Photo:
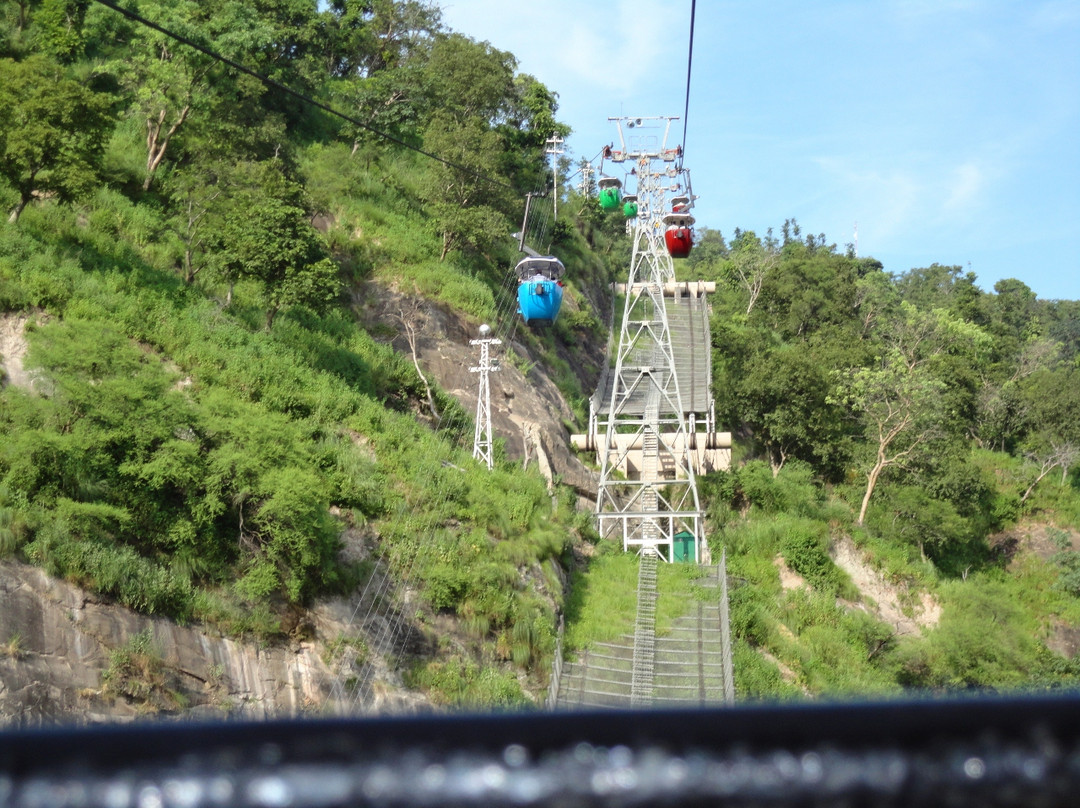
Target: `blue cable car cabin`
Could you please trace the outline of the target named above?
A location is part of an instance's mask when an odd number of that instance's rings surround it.
[[[518,294],[519,312],[527,324],[536,321],[553,323],[558,315],[563,297],[563,285],[561,279],[565,271],[564,265],[554,256],[538,256],[526,258],[519,262],[515,269],[518,280]]]

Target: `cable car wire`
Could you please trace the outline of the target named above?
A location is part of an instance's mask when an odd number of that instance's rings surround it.
[[[135,22],[150,28],[176,41],[186,45],[271,87],[355,125],[383,139],[409,150],[416,152],[440,163],[490,184],[506,188],[518,193],[518,189],[509,184],[481,174],[474,170],[441,157],[374,128],[355,118],[289,87],[276,80],[244,66],[236,61],[190,39],[149,20],[135,12],[120,6],[111,0],[94,0],[99,4],[111,9]]]
[[[686,87],[686,95],[683,120],[683,136],[681,152],[679,159],[679,168],[682,168],[682,163],[686,150],[686,140],[690,95],[694,34],[694,29],[696,5],[696,0],[691,0],[690,30],[689,35],[688,61]]]

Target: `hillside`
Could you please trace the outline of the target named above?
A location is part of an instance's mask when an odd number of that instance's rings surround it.
[[[513,56],[441,28],[435,7],[393,2],[359,10],[347,4],[132,3],[264,76],[348,114],[343,119],[180,45],[102,5],[61,2],[5,5],[0,18],[0,198],[9,217],[0,227],[0,593],[20,607],[0,610],[0,711],[8,722],[123,719],[142,714],[259,714],[539,705],[546,687],[561,614],[571,654],[620,626],[632,560],[596,538],[591,513],[597,472],[567,447],[570,433],[582,430],[610,336],[612,289],[629,260],[621,212],[603,213],[588,194],[567,191],[556,223],[539,203],[524,230],[536,248],[554,251],[567,266],[566,303],[552,328],[526,328],[515,314],[512,273],[525,196],[549,184],[543,140],[561,131],[554,92],[518,70]],[[786,221],[779,235],[701,229],[680,277],[717,281],[710,303],[716,419],[736,435],[735,468],[699,480],[714,558],[727,551],[740,700],[1074,686],[1080,675],[1074,640],[1080,624],[1080,303],[1040,300],[1019,280],[1002,281],[986,293],[960,267],[888,268]],[[483,322],[505,343],[491,387],[497,459],[491,472],[472,459],[475,338]],[[686,596],[685,570],[663,573],[660,599]]]

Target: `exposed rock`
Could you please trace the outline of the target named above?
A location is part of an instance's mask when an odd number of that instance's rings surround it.
[[[28,347],[24,329],[32,316],[22,312],[13,313],[0,313],[0,385],[9,383],[18,387],[29,388],[32,380],[30,374],[24,369],[23,362]]]
[[[924,592],[919,595],[917,604],[905,608],[903,602],[908,594],[904,587],[892,584],[867,563],[851,538],[845,536],[835,541],[833,551],[834,562],[850,576],[858,589],[867,609],[885,623],[893,627],[898,635],[919,635],[923,628],[936,626],[941,616],[941,607],[929,593]]]
[[[500,369],[490,375],[492,429],[494,437],[504,439],[508,457],[525,461],[537,461],[541,456],[532,430],[538,430],[540,443],[554,476],[580,493],[595,498],[599,475],[585,466],[570,447],[568,425],[574,418],[561,393],[547,375],[530,372],[537,363],[524,341],[512,338],[517,331],[511,331],[511,341],[492,356],[499,361]],[[365,289],[367,303],[360,314],[371,325],[398,332],[393,341],[395,348],[408,356],[412,352],[401,319],[392,313],[405,312],[414,328],[418,363],[425,373],[431,375],[447,393],[455,397],[470,415],[476,412],[478,377],[468,369],[479,361],[479,348],[468,343],[478,337],[479,323],[473,323],[434,303],[415,299],[371,283]],[[582,359],[566,357],[585,380],[585,390],[592,392],[603,356],[589,356]],[[508,358],[511,351],[516,355],[515,361]]]
[[[40,569],[10,560],[0,562],[0,725],[130,721],[145,716],[197,718],[233,716],[248,718],[291,717],[307,713],[415,712],[432,709],[424,697],[406,690],[381,653],[351,655],[335,651],[362,637],[372,647],[384,634],[399,637],[394,648],[406,655],[429,652],[430,639],[398,617],[368,613],[358,620],[357,596],[321,602],[300,618],[306,628],[293,634],[304,639],[276,645],[220,637],[200,626],[180,626],[168,620],[140,615],[50,576]],[[530,371],[537,363],[525,343],[511,332],[490,383],[493,436],[504,439],[508,457],[537,464],[546,478],[572,486],[579,494],[595,496],[597,477],[570,449],[568,424],[574,416],[548,376]],[[365,293],[371,306],[361,306],[370,326],[391,335],[398,351],[414,353],[403,328],[390,314],[399,310],[413,312],[412,336],[418,368],[460,401],[466,412],[475,413],[478,383],[470,369],[479,356],[471,341],[479,326],[439,307],[372,284]],[[104,686],[103,677],[117,653],[141,637],[148,637],[159,673],[151,694],[141,698]],[[24,371],[26,314],[0,316],[1,382],[29,387],[34,379]],[[345,532],[343,556],[354,562],[369,557],[371,536],[361,526],[352,526]],[[579,377],[595,376],[602,358],[566,355]],[[362,704],[354,684],[358,678],[364,682]],[[354,441],[363,446],[367,439],[356,434]]]
[[[779,575],[781,586],[784,591],[795,589],[807,588],[806,580],[800,575],[789,567],[782,555],[778,554],[773,558],[773,564],[777,567]]]
[[[327,640],[361,632],[351,623],[352,609],[347,600],[324,602],[310,613],[315,635],[309,640],[274,646],[213,636],[200,627],[184,627],[164,619],[139,615],[97,598],[74,586],[50,577],[41,569],[9,560],[0,563],[0,724],[33,725],[58,722],[124,721],[149,714],[256,718],[291,717],[303,714],[368,711],[377,705],[352,703],[342,691],[340,679],[324,661]],[[163,667],[163,684],[172,706],[153,700],[133,700],[109,693],[101,684],[114,652],[147,632]],[[415,695],[402,696],[391,672],[375,670],[372,697],[385,708],[392,703],[396,711],[424,709],[423,700]]]

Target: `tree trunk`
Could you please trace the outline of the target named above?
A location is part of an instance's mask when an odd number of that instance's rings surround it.
[[[1021,498],[1021,504],[1024,504],[1040,481],[1046,477],[1053,468],[1058,465],[1054,463],[1041,472],[1024,493]]]
[[[148,128],[147,141],[148,152],[146,176],[142,187],[144,191],[148,191],[152,182],[154,174],[165,154],[170,139],[184,122],[190,110],[190,104],[183,107],[178,118],[167,131],[163,137],[159,137],[166,114],[166,109],[162,109],[156,122],[151,118],[147,119]]]
[[[435,402],[433,392],[420,365],[416,335],[415,319],[419,313],[418,304],[414,303],[414,308],[407,317],[403,310],[399,310],[399,318],[405,330],[405,334],[411,353],[415,368],[425,388],[428,404],[434,418],[437,419],[441,418]]]
[[[781,449],[774,446],[769,448],[769,458],[773,479],[777,478],[782,468],[786,461],[786,453]]]
[[[185,273],[184,278],[186,284],[189,285],[193,283],[194,277],[197,271],[193,269],[192,255],[192,251],[190,247],[186,247],[184,254],[184,269]]]
[[[863,525],[870,500],[878,478],[885,465],[880,461],[867,473],[867,485],[856,524],[859,526]]]

